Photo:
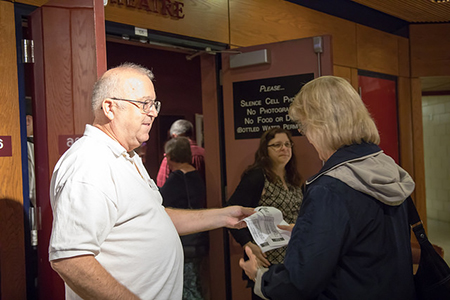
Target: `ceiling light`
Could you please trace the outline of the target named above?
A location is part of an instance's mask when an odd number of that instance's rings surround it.
[[[450,1],[450,0],[431,0],[431,2],[438,3],[449,3]]]

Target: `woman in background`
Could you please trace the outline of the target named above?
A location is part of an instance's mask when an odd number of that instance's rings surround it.
[[[250,259],[246,262],[241,258],[240,265],[251,279],[256,280],[254,292],[266,299],[314,299],[377,300],[381,299],[410,300],[415,299],[409,225],[406,200],[414,190],[413,179],[378,147],[380,138],[375,124],[359,95],[345,79],[332,76],[324,76],[307,83],[295,98],[289,110],[289,116],[298,122],[303,133],[325,163],[319,173],[307,181],[303,204],[292,232],[284,263],[265,268],[258,265],[257,256],[250,247],[245,249]]]
[[[167,207],[187,209],[200,209],[206,207],[206,191],[204,182],[199,173],[192,165],[192,157],[189,139],[185,137],[174,137],[165,144],[165,151],[169,168],[172,171],[162,187],[160,188],[160,192],[163,198],[163,205]],[[208,232],[202,232],[184,236],[180,236],[184,251],[184,273],[183,300],[202,300],[204,292],[202,283],[206,279],[201,277],[204,267],[204,257],[207,256],[209,248],[209,239]]]
[[[240,183],[231,197],[228,201],[226,205],[241,205],[246,207],[269,206],[275,207],[281,211],[284,219],[288,224],[295,223],[302,202],[301,179],[297,167],[296,158],[293,152],[293,144],[290,132],[281,128],[273,128],[263,133],[261,137],[259,147],[255,154],[255,159],[253,164],[247,167],[242,176]],[[263,253],[257,244],[255,244],[248,228],[239,230],[230,230],[235,240],[243,247],[250,247],[261,265],[267,267],[272,264],[276,264],[283,263],[286,250],[286,246]],[[253,282],[249,281],[248,287],[252,286]],[[253,294],[253,299],[261,299]],[[244,279],[249,279],[245,275]]]

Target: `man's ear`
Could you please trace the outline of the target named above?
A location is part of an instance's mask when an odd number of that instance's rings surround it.
[[[112,120],[114,117],[114,110],[115,112],[114,101],[112,100],[107,98],[105,99],[104,99],[101,105],[102,110],[104,115],[110,120]]]

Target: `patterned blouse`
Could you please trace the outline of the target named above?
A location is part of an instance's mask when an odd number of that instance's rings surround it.
[[[285,221],[290,224],[295,223],[299,212],[303,197],[302,192],[300,187],[293,186],[286,182],[288,189],[285,188],[280,178],[274,183],[271,182],[265,177],[264,189],[259,202],[259,206],[272,206],[278,209],[282,212]],[[286,246],[266,252],[268,261],[272,264],[279,264],[283,262],[287,246]]]

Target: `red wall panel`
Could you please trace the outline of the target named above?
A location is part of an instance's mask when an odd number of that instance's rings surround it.
[[[397,98],[396,91],[396,81],[391,79],[386,79],[359,75],[359,83],[362,99],[374,119],[379,131],[381,140],[380,145],[381,149],[388,155],[392,157],[399,164],[399,151],[398,128]]]

